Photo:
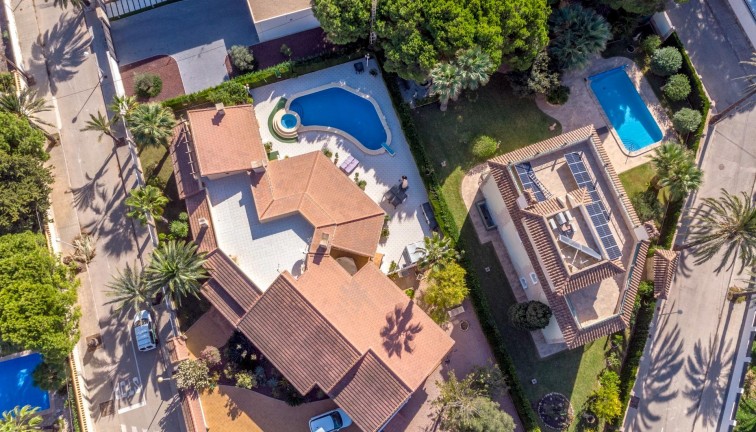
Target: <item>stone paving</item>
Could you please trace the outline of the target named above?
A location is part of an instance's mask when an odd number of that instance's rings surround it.
[[[610,128],[610,133],[600,136],[615,170],[619,173],[629,170],[648,161],[650,153],[658,144],[652,145],[641,150],[642,153],[630,153],[625,149],[590,88],[586,77],[625,65],[627,73],[665,135],[663,140],[674,139],[675,135],[669,119],[650,85],[633,61],[624,57],[614,57],[609,59],[595,58],[590,65],[584,69],[567,72],[563,77],[563,83],[570,87],[571,93],[568,102],[560,106],[550,105],[542,96],[536,99],[538,107],[547,114],[560,122],[564,132],[574,130],[592,123],[597,129],[605,126]]]

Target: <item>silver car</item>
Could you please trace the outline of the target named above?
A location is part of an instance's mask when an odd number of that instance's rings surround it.
[[[157,340],[154,323],[150,314],[147,310],[141,310],[134,318],[133,326],[138,350],[141,351],[149,351],[156,348],[157,344]]]
[[[333,432],[338,431],[351,425],[352,421],[344,411],[339,408],[311,418],[309,422],[310,432]]]

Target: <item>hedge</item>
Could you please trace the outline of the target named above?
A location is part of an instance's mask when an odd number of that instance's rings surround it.
[[[629,402],[630,394],[634,385],[641,358],[649,335],[649,328],[653,318],[656,305],[656,301],[653,297],[653,288],[647,297],[641,297],[639,292],[638,302],[641,303],[636,316],[632,334],[626,351],[626,355],[621,368],[619,390],[623,408],[627,407]],[[625,416],[622,416],[614,421],[613,425],[619,427]]]
[[[701,113],[703,120],[697,130],[688,136],[687,143],[688,147],[695,152],[697,152],[701,138],[703,134],[706,123],[705,119],[707,118],[711,104],[707,96],[702,83],[683,44],[675,31],[667,39],[664,45],[677,47],[683,56],[683,63],[679,73],[683,73],[690,79],[692,91],[688,98],[691,105]]]
[[[510,393],[519,416],[523,423],[525,431],[532,432],[540,431],[536,414],[531,405],[517,376],[516,368],[506,349],[503,338],[490,311],[487,300],[478,281],[474,268],[467,257],[463,256],[461,263],[467,270],[467,283],[470,290],[470,297],[476,313],[499,366],[505,375],[510,386]],[[449,210],[448,205],[442,195],[439,181],[429,161],[424,148],[421,144],[411,115],[410,108],[403,102],[395,73],[384,73],[385,81],[411,151],[420,170],[421,176],[429,194],[429,198],[441,230],[444,234],[456,240],[457,244],[461,249],[465,249],[464,241],[459,236],[459,230]]]
[[[182,95],[162,102],[162,105],[171,108],[175,112],[201,106],[210,103],[209,95],[214,91],[235,83],[246,85],[250,88],[254,88],[284,80],[304,74],[320,70],[362,57],[364,53],[358,50],[341,51],[294,61],[287,61],[265,69],[238,76],[217,86],[186,95]]]

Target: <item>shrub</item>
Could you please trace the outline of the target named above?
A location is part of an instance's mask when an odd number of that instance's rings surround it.
[[[299,393],[287,380],[281,379],[277,384],[272,390],[273,397],[282,400],[291,406],[296,406],[301,405],[304,401],[304,396]]]
[[[670,76],[663,88],[663,91],[666,97],[674,101],[679,101],[687,98],[691,91],[690,81],[686,75],[682,74],[677,74]]]
[[[330,159],[333,156],[333,152],[327,148],[323,148],[322,151],[324,155]]]
[[[661,223],[664,213],[664,208],[657,196],[658,192],[653,188],[649,188],[648,190],[631,196],[630,200],[634,208],[640,219],[645,221],[649,220],[653,220]]]
[[[601,376],[599,380],[600,384],[600,388],[594,393],[591,403],[591,409],[599,418],[610,422],[619,417],[622,413],[622,404],[619,397],[619,377],[614,371],[605,371]]]
[[[655,35],[650,35],[643,39],[640,45],[643,52],[647,55],[652,55],[656,50],[660,48],[662,42],[659,36],[654,34]]]
[[[266,381],[266,376],[265,369],[261,366],[257,366],[254,370],[255,378],[257,383],[262,383]]]
[[[221,360],[221,356],[219,351],[217,347],[211,346],[207,346],[201,351],[199,358],[203,360],[210,367],[216,366],[216,365],[220,364]]]
[[[162,90],[162,80],[158,75],[152,74],[137,74],[134,79],[134,91],[137,96],[144,98],[149,98],[158,96]]]
[[[682,65],[682,56],[679,50],[674,47],[666,47],[655,50],[652,56],[650,67],[652,72],[657,75],[664,76],[672,75],[680,69]]]
[[[211,375],[207,364],[202,360],[185,360],[179,363],[177,367],[177,371],[175,376],[176,384],[179,389],[190,389],[199,391],[215,387],[216,383],[215,377]]]
[[[247,389],[251,389],[257,387],[257,382],[256,377],[248,372],[240,372],[235,375],[236,381],[236,386],[242,388]]]
[[[749,368],[746,374],[743,386],[745,396],[750,399],[756,396],[756,373],[753,368]]]
[[[640,282],[637,296],[637,300],[645,302],[652,301],[654,298],[654,284],[649,281],[645,280]]]
[[[354,181],[357,186],[362,190],[365,190],[366,184],[367,186],[367,181],[363,179],[360,179],[359,175],[360,174],[356,172],[354,177]]]
[[[239,45],[234,45],[229,49],[228,53],[230,57],[232,63],[234,67],[242,73],[252,71],[254,67],[254,59],[253,55],[251,51],[247,46]]]
[[[493,138],[485,135],[481,135],[474,140],[472,148],[472,152],[475,157],[482,159],[487,159],[493,156],[496,152],[499,147],[500,143]]]
[[[672,122],[675,129],[682,133],[689,133],[697,130],[702,121],[702,117],[699,111],[688,108],[682,108],[673,115]]]
[[[15,85],[14,81],[13,74],[9,72],[0,72],[0,93],[7,93],[15,91]]]
[[[557,105],[562,105],[568,101],[570,94],[570,87],[563,85],[558,85],[550,90],[547,96],[547,100],[550,104]]]
[[[529,302],[519,303],[511,306],[508,311],[511,323],[514,327],[527,330],[536,330],[545,328],[549,323],[552,313],[549,306],[538,301],[527,301]]]
[[[293,52],[291,48],[287,45],[286,44],[282,44],[280,48],[280,53],[285,56],[291,58],[293,54]]]
[[[231,106],[249,103],[250,99],[247,88],[244,85],[237,81],[228,81],[210,90],[207,94],[207,99],[213,103],[222,103],[227,106]]]
[[[170,231],[171,235],[178,239],[185,239],[188,235],[189,231],[189,227],[187,222],[177,220],[170,222]]]
[[[181,212],[180,214],[179,212],[178,219],[180,221],[186,222],[189,220],[188,213],[186,212]]]

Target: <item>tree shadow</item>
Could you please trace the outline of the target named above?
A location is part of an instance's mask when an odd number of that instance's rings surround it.
[[[395,355],[401,357],[404,352],[411,353],[415,350],[414,338],[423,330],[422,324],[417,321],[413,323],[410,321],[413,319],[415,303],[410,301],[404,309],[401,304],[396,305],[393,311],[386,314],[386,325],[381,329],[380,334],[383,339],[383,346],[390,357]]]
[[[57,93],[57,83],[70,80],[76,73],[76,68],[87,59],[91,42],[90,33],[81,30],[81,25],[85,14],[78,13],[73,19],[69,16],[69,12],[60,15],[58,22],[50,29],[39,35],[35,48],[42,51],[50,79],[50,84],[53,94]]]
[[[95,201],[98,196],[103,203],[107,200],[107,196],[104,185],[99,179],[108,172],[108,163],[115,153],[113,152],[105,160],[98,171],[93,175],[85,173],[86,184],[80,187],[71,189],[74,199],[74,204],[78,210],[84,210],[88,208],[98,215],[102,215],[103,209],[97,205],[95,205]]]

